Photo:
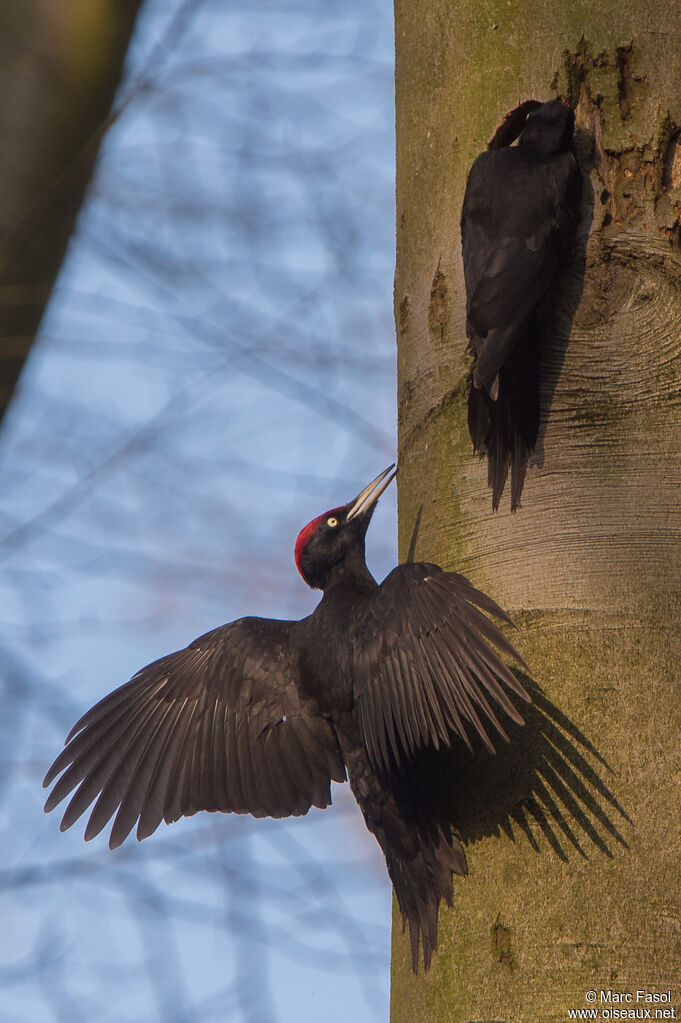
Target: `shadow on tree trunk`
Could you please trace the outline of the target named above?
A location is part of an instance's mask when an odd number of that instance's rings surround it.
[[[592,845],[608,858],[613,858],[612,844],[629,848],[618,826],[632,821],[605,780],[613,771],[588,739],[530,678],[520,676],[532,699],[532,705],[522,708],[525,726],[508,725],[509,743],[499,742],[495,756],[488,753],[480,743],[474,745],[474,758],[464,746],[425,753],[417,770],[419,797],[430,806],[433,818],[456,827],[464,846],[503,831],[514,840],[521,832],[536,853],[542,853],[537,828],[557,858],[567,862],[569,847],[587,859]]]
[[[559,380],[572,330],[573,320],[583,296],[587,259],[587,247],[594,216],[595,195],[590,176],[593,165],[594,137],[580,128],[575,131],[575,149],[582,177],[582,190],[580,204],[580,215],[572,248],[572,254],[566,267],[559,273],[544,302],[543,315],[547,323],[545,334],[546,342],[540,354],[539,384],[540,390],[540,421],[536,444],[529,463],[540,467],[544,466],[544,440],[552,406],[554,393]]]

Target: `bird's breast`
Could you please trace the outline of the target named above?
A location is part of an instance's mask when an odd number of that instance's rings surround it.
[[[359,595],[340,592],[333,594],[326,594],[313,614],[299,623],[299,635],[297,639],[297,669],[298,683],[303,693],[317,701],[322,712],[335,717],[352,711],[354,706],[353,685],[353,639],[356,629],[357,616],[362,614],[363,601]]]

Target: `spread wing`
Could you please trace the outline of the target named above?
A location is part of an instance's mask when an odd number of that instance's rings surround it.
[[[490,751],[494,750],[485,726],[489,721],[504,738],[508,739],[490,703],[500,706],[516,723],[523,721],[509,698],[507,688],[527,702],[530,697],[490,644],[526,668],[522,659],[487,614],[510,624],[510,619],[497,604],[472,586],[462,575],[444,572],[435,564],[415,563],[396,567],[378,588],[355,648],[355,698],[369,758],[377,770],[389,769],[428,745],[450,745],[453,732],[471,746],[466,726],[472,726]]]
[[[101,700],[76,723],[44,781],[46,787],[63,771],[44,808],[49,811],[76,788],[60,825],[63,831],[76,821],[97,796],[85,834],[86,841],[98,834],[117,810],[110,838],[111,849],[121,844],[138,821],[137,839],[151,835],[163,819],[167,824],[202,810],[245,813],[276,817],[305,814],[312,805],[324,808],[330,803],[330,780],[345,781],[345,770],[334,729],[313,703],[303,701],[296,688],[289,642],[291,622],[246,617],[208,633],[182,650],[159,659],[138,672],[130,681]]]
[[[467,332],[473,346],[477,351],[476,384],[489,383],[508,358],[528,320],[544,296],[563,258],[573,230],[579,198],[579,174],[573,153],[565,152],[550,161],[538,161],[519,148],[505,148],[481,153],[471,168],[462,209],[462,248],[467,298]]]

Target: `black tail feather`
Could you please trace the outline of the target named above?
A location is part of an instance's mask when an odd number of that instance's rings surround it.
[[[498,375],[498,397],[494,400],[486,387],[475,387],[471,373],[468,406],[468,419],[469,431],[475,452],[486,453],[488,460],[488,485],[492,490],[492,509],[497,511],[510,469],[511,475],[511,510],[515,511],[519,505],[530,455],[536,443],[539,426],[539,397],[538,356],[535,343],[528,338],[524,344],[519,344],[511,357]]]
[[[451,907],[453,895],[452,874],[466,875],[467,868],[464,851],[458,838],[451,832],[448,836],[440,829],[436,835],[421,837],[414,855],[406,857],[394,848],[385,849],[388,871],[393,884],[402,916],[403,930],[409,926],[413,973],[418,973],[419,949],[422,949],[424,966],[427,971],[438,943],[438,914],[441,900]]]
[[[465,875],[468,869],[463,848],[453,829],[445,807],[449,781],[443,777],[441,761],[436,757],[423,755],[412,762],[408,771],[395,773],[387,777],[380,776],[371,768],[364,749],[345,750],[351,787],[369,829],[375,836],[383,852],[402,916],[403,928],[409,925],[413,972],[417,973],[421,948],[425,969],[429,968],[432,957],[437,948],[439,907],[442,900],[451,907],[453,898],[452,874]]]

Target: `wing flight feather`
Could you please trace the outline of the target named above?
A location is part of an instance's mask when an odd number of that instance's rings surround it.
[[[449,744],[455,734],[471,747],[469,729],[475,731],[489,750],[495,751],[486,727],[489,723],[502,738],[508,739],[493,705],[497,704],[513,720],[522,724],[522,718],[509,698],[508,690],[526,702],[530,699],[524,688],[502,660],[499,651],[526,669],[523,659],[488,615],[510,624],[510,618],[495,602],[472,586],[462,575],[444,572],[433,564],[417,563],[396,567],[377,590],[363,636],[357,636],[354,675],[355,698],[369,758],[376,769],[384,771],[401,764],[427,745]]]
[[[94,803],[84,837],[91,839],[115,816],[110,839],[112,849],[122,843],[137,823],[137,838],[149,837],[163,820],[169,823],[202,810],[235,812],[277,817],[305,814],[312,805],[324,807],[330,803],[330,781],[345,781],[345,769],[334,728],[313,703],[301,697],[295,683],[294,659],[289,642],[291,623],[247,617],[210,632],[185,649],[162,658],[139,671],[128,683],[111,693],[80,718],[68,736],[66,746],[47,773],[44,784],[48,786],[60,775],[44,807],[48,811],[73,792],[60,826],[66,830]]]

